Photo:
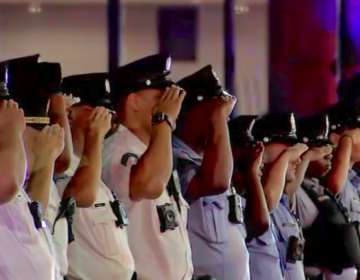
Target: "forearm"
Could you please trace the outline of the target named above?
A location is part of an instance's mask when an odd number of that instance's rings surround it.
[[[0,205],[8,202],[17,194],[19,190],[23,185],[26,173],[26,156],[22,138],[22,133],[15,132],[13,133],[8,133],[1,137],[5,139],[0,139],[0,187]]]
[[[293,203],[294,199],[294,196],[298,189],[301,185],[303,181],[310,162],[308,158],[306,157],[307,156],[303,157],[301,162],[297,167],[296,169],[295,180],[292,182],[287,183],[285,187],[285,192],[289,198],[290,203]]]
[[[63,198],[72,197],[76,200],[78,207],[82,208],[86,208],[91,207],[96,199],[97,194],[99,187],[101,183],[102,161],[102,148],[103,138],[96,134],[89,134],[86,140],[86,143],[84,151],[79,167],[72,178],[70,182],[64,191]]]
[[[286,177],[286,173],[288,166],[288,160],[284,154],[278,158],[270,168],[267,173],[265,177],[265,183],[263,184],[264,188],[264,191],[267,202],[269,212],[272,212],[277,206],[283,193]]]
[[[141,157],[138,161],[136,166],[133,166],[130,177],[130,192],[132,199],[136,200],[139,199],[155,199],[160,196],[167,184],[170,178],[173,164],[172,163],[173,158],[171,140],[171,134],[172,132],[170,126],[165,122],[163,122],[153,127],[151,139],[148,149]]]
[[[262,235],[268,230],[269,226],[269,215],[267,203],[262,186],[259,176],[256,174],[250,174],[247,180],[247,198],[245,212],[245,223],[247,230],[247,238],[250,240],[254,238]]]
[[[334,157],[332,161],[332,168],[327,177],[323,180],[322,185],[330,190],[334,194],[339,194],[342,190],[345,185],[350,167],[350,161],[352,150],[352,139],[349,137],[345,137],[340,140],[339,146],[336,149]]]
[[[213,119],[212,124],[210,127],[210,134],[204,150],[203,160],[200,168],[194,179],[194,182],[189,185],[189,189],[192,197],[196,198],[220,194],[224,192],[228,189],[232,175],[233,165],[233,160],[227,124],[227,119],[224,115]]]
[[[26,187],[32,200],[40,202],[42,206],[44,213],[48,206],[49,201],[50,197],[50,193],[53,181],[54,168],[54,164],[50,164],[46,167],[37,168],[34,164],[34,170],[30,176],[29,180]]]
[[[57,124],[64,129],[65,135],[65,143],[64,150],[56,161],[55,168],[55,172],[58,174],[65,172],[69,168],[73,151],[73,148],[71,132],[69,122],[66,111],[65,104],[63,97],[59,95],[56,95],[52,97],[50,104],[49,114],[52,124]]]

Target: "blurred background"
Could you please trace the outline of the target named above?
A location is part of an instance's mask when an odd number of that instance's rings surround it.
[[[160,52],[171,52],[173,59],[173,79],[177,80],[198,70],[211,63],[226,88],[238,96],[237,114],[259,114],[269,111],[293,110],[303,114],[310,114],[323,109],[336,101],[336,83],[357,71],[360,41],[360,1],[354,0],[306,0],[87,0],[0,0],[0,60],[40,53],[43,61],[61,62],[63,69],[63,77],[74,74],[107,71],[115,65],[122,65],[142,57]]]

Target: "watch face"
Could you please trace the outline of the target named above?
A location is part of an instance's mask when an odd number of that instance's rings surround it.
[[[162,113],[156,113],[153,117],[153,121],[154,123],[164,120],[164,114]]]

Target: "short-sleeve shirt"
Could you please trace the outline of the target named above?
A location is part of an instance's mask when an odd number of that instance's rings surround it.
[[[339,200],[341,201],[344,206],[348,209],[350,217],[352,221],[359,221],[360,223],[360,194],[359,196],[360,190],[360,179],[357,175],[353,170],[349,170],[347,180],[343,189],[338,195]]]
[[[249,279],[249,255],[245,244],[246,232],[243,224],[237,225],[230,223],[228,217],[229,212],[228,195],[229,193],[197,199],[192,198],[188,189],[189,184],[198,171],[202,162],[202,158],[194,151],[178,138],[174,137],[173,142],[174,163],[178,171],[183,195],[190,205],[188,224],[189,235],[192,248],[195,276],[210,275],[217,279],[230,280],[245,280]]]
[[[289,241],[292,236],[303,240],[302,230],[294,215],[292,214],[287,196],[284,193],[280,201],[280,202],[271,215],[272,215],[275,226],[277,238],[277,243],[280,254],[284,275],[286,280],[305,280],[304,267],[302,261],[296,261],[294,264],[287,261],[287,253],[290,245]]]
[[[193,273],[193,267],[191,257],[191,250],[186,225],[188,205],[180,194],[180,199],[181,215],[178,210],[176,202],[172,196],[170,197],[166,188],[158,199],[150,200],[132,201],[129,195],[129,187],[130,175],[132,166],[136,164],[138,159],[146,152],[147,146],[142,142],[129,130],[123,126],[120,125],[116,133],[106,139],[103,154],[103,172],[102,177],[105,184],[116,193],[119,199],[123,202],[128,213],[129,224],[128,227],[128,238],[131,251],[135,261],[135,269],[139,280],[188,280],[192,279]],[[160,221],[156,206],[163,206],[168,203],[174,205],[176,218],[179,222],[177,227],[173,230],[168,230],[163,233],[160,230]]]
[[[52,235],[54,244],[56,257],[56,261],[60,271],[61,276],[67,275],[68,267],[67,253],[68,243],[68,227],[67,220],[64,218],[59,219],[56,223],[54,228],[54,223],[59,211],[60,204],[61,200],[56,186],[53,181],[50,191],[50,197],[48,206],[45,212],[45,217],[47,224],[49,228],[54,234]]]
[[[0,206],[0,236],[1,240],[0,261],[0,279],[5,280],[55,280],[55,259],[51,254],[47,245],[40,231],[35,228],[34,221],[29,209],[28,203],[30,199],[22,188],[13,200]]]
[[[73,222],[73,228],[75,239],[69,246],[68,250],[69,270],[68,275],[72,278],[86,280],[104,280],[115,279],[130,280],[134,272],[134,261],[129,247],[127,235],[126,227],[122,228],[115,226],[116,218],[110,204],[115,199],[110,190],[102,181],[97,193],[96,200],[90,208],[77,208]],[[73,155],[70,168],[64,174],[69,177],[63,179],[66,182],[74,176],[80,162],[79,158]],[[62,184],[60,179],[57,184],[61,197],[65,190],[67,184]]]

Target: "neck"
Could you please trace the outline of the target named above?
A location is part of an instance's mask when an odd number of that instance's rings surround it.
[[[84,129],[76,129],[72,128],[71,133],[72,133],[73,147],[73,151],[74,155],[78,157],[78,158],[82,158],[84,151],[85,148],[86,134]]]
[[[134,121],[129,121],[128,119],[124,119],[121,121],[121,125],[125,126],[128,130],[132,132],[136,137],[148,147],[150,143],[151,137],[151,131],[149,131],[145,128],[138,122]]]

